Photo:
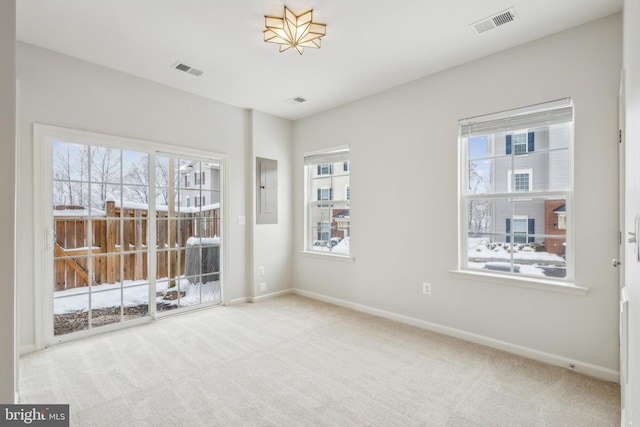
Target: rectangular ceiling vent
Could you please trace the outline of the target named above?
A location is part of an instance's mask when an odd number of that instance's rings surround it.
[[[203,73],[203,71],[194,68],[178,61],[171,67],[173,68],[186,73],[196,76],[201,76]]]
[[[301,96],[295,96],[295,97],[288,99],[284,101],[285,103],[293,105],[298,105],[307,102],[307,99]]]
[[[470,25],[472,25],[479,34],[484,32],[513,21],[517,18],[514,7],[504,11],[497,14],[481,20]]]

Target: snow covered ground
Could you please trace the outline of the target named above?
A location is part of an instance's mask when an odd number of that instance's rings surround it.
[[[349,236],[343,239],[331,249],[329,246],[312,246],[312,250],[325,253],[329,253],[341,255],[349,255]]]
[[[508,267],[504,270],[508,271],[512,259],[516,271],[522,274],[528,275],[552,277],[564,277],[566,273],[564,269],[566,263],[563,257],[550,253],[537,251],[531,246],[524,244],[488,244],[488,240],[480,238],[476,239],[469,239],[468,250],[469,267],[478,269],[503,271],[502,267]],[[482,262],[471,261],[471,260],[482,260]]]
[[[91,308],[119,307],[122,301],[123,307],[131,307],[148,304],[149,298],[149,284],[142,281],[126,281],[122,284],[104,284],[91,287]],[[219,281],[210,282],[203,284],[193,284],[184,278],[179,278],[180,283],[169,290],[169,281],[157,281],[157,292],[181,290],[186,293],[182,298],[171,300],[165,300],[161,296],[156,298],[156,302],[168,305],[173,305],[182,307],[195,305],[204,302],[219,301],[221,297]],[[54,292],[54,315],[88,310],[89,304],[89,287],[82,287]]]

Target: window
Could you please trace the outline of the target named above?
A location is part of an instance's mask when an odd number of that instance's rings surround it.
[[[200,207],[201,205],[201,198],[200,196],[196,196],[195,198],[195,202],[194,206],[196,207]]]
[[[310,153],[305,156],[305,181],[306,185],[305,202],[305,250],[314,252],[349,255],[350,227],[349,200],[350,194],[349,151],[347,147],[339,147],[329,150]]]
[[[525,215],[518,215],[513,218],[513,238],[514,243],[530,243],[534,242],[534,237],[530,237],[527,235],[535,235],[535,219],[530,219]],[[511,243],[511,235],[510,231],[511,223],[511,218],[506,218],[506,226],[507,234],[506,239],[507,243]]]
[[[571,280],[571,213],[572,184],[571,173],[573,129],[573,105],[570,98],[510,111],[462,120],[459,124],[461,162],[460,221],[460,269],[562,280]]]
[[[525,154],[529,152],[533,152],[535,147],[535,132],[518,131],[512,134],[514,135],[506,135],[506,142],[505,146],[506,154],[508,155],[512,154],[512,148],[514,155],[520,155]]]
[[[188,175],[185,175],[184,178],[184,187],[187,188],[189,187],[189,182]]]
[[[528,192],[532,191],[532,177],[533,169],[528,169],[526,170],[516,170],[515,173],[509,169],[507,178],[508,182],[508,192]]]
[[[326,223],[320,222],[317,228],[318,232],[317,239],[320,242],[328,242],[330,238],[331,229],[331,225],[330,223]]]
[[[318,201],[327,200],[332,200],[332,194],[333,192],[331,188],[322,188],[317,190],[317,199]]]
[[[186,198],[186,207],[190,207],[191,205],[190,201],[190,197],[188,195]]]
[[[199,172],[195,172],[194,175],[194,185],[198,186],[201,185],[201,176]]]
[[[329,175],[333,174],[333,164],[323,164],[317,165],[317,173],[319,176],[322,175]]]

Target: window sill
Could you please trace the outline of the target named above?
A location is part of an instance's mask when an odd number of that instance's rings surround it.
[[[450,274],[455,277],[472,280],[477,280],[497,284],[527,288],[563,293],[568,294],[585,296],[589,293],[589,288],[578,286],[571,282],[565,282],[541,279],[537,279],[532,277],[519,277],[496,274],[472,271],[468,270],[449,270]]]
[[[300,251],[299,253],[304,256],[313,258],[322,259],[341,262],[352,263],[356,260],[353,257],[344,255],[339,255],[328,253],[321,253],[310,251]]]

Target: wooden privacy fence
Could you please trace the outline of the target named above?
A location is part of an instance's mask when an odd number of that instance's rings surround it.
[[[64,214],[55,214],[55,227],[56,241],[54,249],[54,262],[55,290],[61,290],[100,284],[111,284],[125,280],[148,280],[148,209],[116,207],[114,202],[106,202],[104,215],[88,217],[84,207],[56,206],[53,212],[64,210]],[[187,240],[191,237],[200,237],[207,238],[219,236],[219,208],[203,209],[202,211],[192,212],[177,212],[169,216],[167,211],[156,211],[156,243],[157,250],[156,277],[173,279],[184,274]],[[89,263],[93,263],[91,273]],[[80,215],[74,215],[76,210]]]

